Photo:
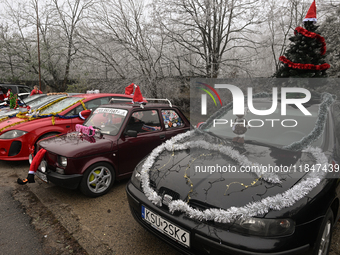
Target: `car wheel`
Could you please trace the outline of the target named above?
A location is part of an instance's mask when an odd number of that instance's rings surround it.
[[[109,164],[103,162],[101,163],[97,163],[89,167],[85,172],[83,176],[82,180],[80,184],[80,189],[83,194],[90,197],[97,197],[106,194],[112,186],[114,182],[115,178],[115,173],[113,169]]]
[[[328,210],[321,225],[317,239],[316,245],[314,253],[316,255],[326,255],[328,254],[332,236],[332,230],[334,222],[334,218],[333,213],[331,209],[328,209]]]

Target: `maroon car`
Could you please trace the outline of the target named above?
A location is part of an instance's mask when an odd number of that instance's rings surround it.
[[[37,176],[44,181],[72,189],[79,188],[86,196],[95,197],[106,194],[116,180],[130,177],[132,172],[137,164],[156,147],[168,139],[180,133],[188,131],[191,127],[189,121],[177,107],[165,104],[155,104],[137,105],[121,103],[100,106],[90,115],[84,124],[76,127],[78,131],[45,139],[40,142],[38,147],[46,150],[44,157],[37,171]]]

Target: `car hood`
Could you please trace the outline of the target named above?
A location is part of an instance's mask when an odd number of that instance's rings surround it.
[[[20,122],[22,122],[25,120],[15,117],[8,119],[0,122],[0,130],[6,127],[10,127],[15,125]],[[7,129],[3,130],[6,131],[6,130]]]
[[[160,154],[149,172],[150,180],[150,187],[156,190],[160,195],[168,194],[175,200],[179,199],[184,201],[193,207],[199,209],[218,208],[227,209],[233,207],[241,207],[253,202],[285,192],[297,183],[306,173],[298,169],[294,169],[294,165],[304,164],[311,158],[306,153],[286,151],[272,147],[249,144],[245,144],[243,148],[235,147],[233,151],[238,150],[238,155],[244,156],[241,161],[245,159],[249,160],[253,164],[257,163],[268,168],[276,166],[277,174],[281,182],[277,183],[263,179],[268,175],[261,175],[262,179],[256,174],[244,169],[244,173],[240,171],[240,160],[237,161],[226,155],[216,151],[201,149],[193,149],[179,150],[174,152],[164,151]],[[226,170],[217,174],[216,169]],[[284,170],[291,170],[285,173]]]
[[[89,137],[85,135],[80,135],[79,136],[77,132],[73,132],[65,135],[57,135],[53,137],[42,140],[39,144],[39,146],[53,153],[70,158],[79,157],[83,157],[91,155],[98,154],[111,150],[113,142],[112,140],[104,137],[103,138],[95,137]]]

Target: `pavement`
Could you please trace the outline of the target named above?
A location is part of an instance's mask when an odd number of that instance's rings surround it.
[[[1,217],[0,222],[0,254],[13,255],[33,255],[31,254],[40,255],[45,255],[42,244],[42,240],[41,234],[37,232],[31,224],[31,217],[27,215],[21,206],[21,204],[12,197],[12,195],[14,188],[7,186],[1,186],[0,193],[0,213]]]

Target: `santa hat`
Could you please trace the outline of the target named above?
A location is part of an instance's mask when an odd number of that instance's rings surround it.
[[[303,22],[312,21],[315,23],[317,22],[316,13],[316,9],[315,0],[314,0],[309,9],[303,21]]]
[[[140,90],[139,86],[137,85],[135,89],[135,92],[133,96],[133,103],[142,103],[143,101],[143,97]]]
[[[132,83],[130,85],[125,88],[125,94],[128,95],[132,95],[133,93],[133,92],[135,85],[136,84]]]
[[[84,120],[88,118],[91,113],[91,110],[84,110],[80,112],[79,113],[79,117]]]

